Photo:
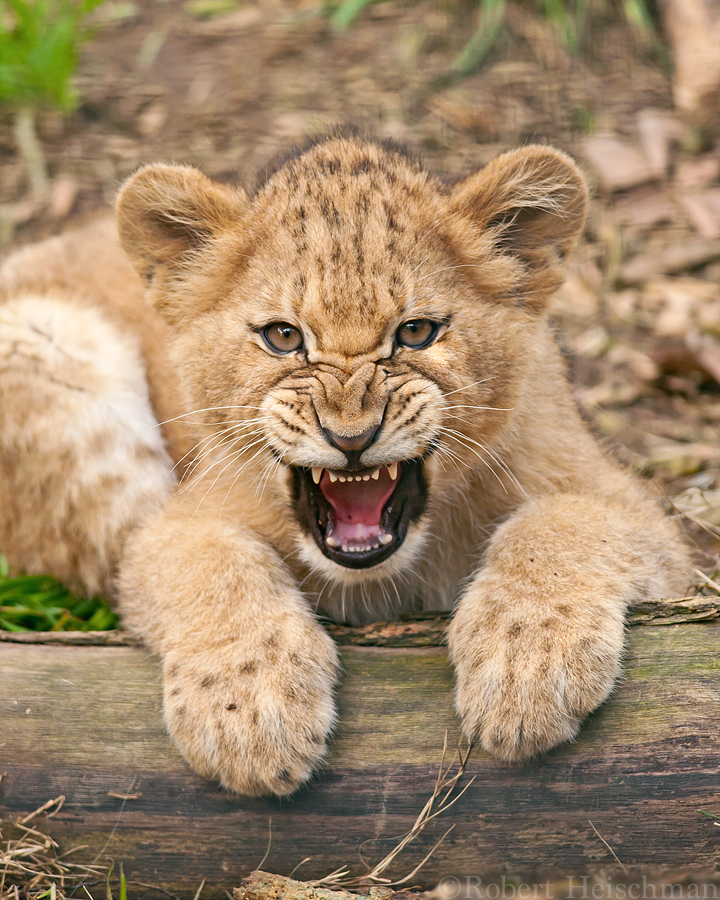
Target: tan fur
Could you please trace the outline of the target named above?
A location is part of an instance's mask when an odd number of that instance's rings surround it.
[[[457,608],[448,635],[457,677],[457,707],[467,734],[504,759],[524,760],[574,736],[583,717],[606,699],[620,670],[625,606],[634,599],[683,591],[688,574],[687,554],[673,523],[661,515],[654,498],[599,448],[580,421],[544,311],[583,223],[587,197],[582,177],[568,156],[547,147],[528,147],[502,156],[449,190],[396,151],[352,138],[333,138],[288,161],[252,196],[213,183],[190,168],[153,166],[141,170],[122,188],[117,213],[121,242],[145,284],[146,300],[107,223],[22,252],[8,262],[0,283],[6,316],[25,323],[26,337],[0,341],[1,471],[13,500],[0,515],[1,543],[14,564],[71,578],[92,591],[108,583],[124,545],[118,584],[123,621],[163,658],[167,727],[195,769],[239,792],[288,794],[320,764],[333,723],[337,653],[313,613],[355,623],[415,610]],[[349,438],[382,426],[360,460],[366,468],[426,456],[427,507],[395,554],[369,569],[350,569],[331,561],[296,523],[290,466],[343,469],[348,462],[321,429]],[[257,333],[271,321],[289,322],[304,332],[305,353],[275,356]],[[418,317],[443,321],[439,338],[423,351],[393,346],[398,325]],[[148,424],[149,406],[135,367],[143,354],[152,404],[168,449],[185,477],[166,501],[171,469]],[[32,341],[42,302],[64,323],[52,340]],[[87,495],[77,487],[83,476],[116,464],[117,484],[97,479]],[[116,415],[109,397],[121,388],[133,414]],[[142,483],[133,523],[123,502]],[[102,412],[89,413],[73,377]],[[74,568],[58,560],[75,556],[86,561]],[[51,447],[68,447],[52,464]]]

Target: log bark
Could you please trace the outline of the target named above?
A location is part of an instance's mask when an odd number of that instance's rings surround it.
[[[361,626],[348,626],[328,623],[325,627],[339,645],[402,647],[427,647],[444,646],[449,614],[444,612],[427,612],[403,616],[399,621],[375,622]],[[684,598],[641,600],[631,606],[626,616],[627,626],[650,625],[671,625],[720,619],[720,597],[698,595]],[[0,643],[53,644],[88,646],[142,646],[139,640],[120,630],[84,632],[25,632],[19,633],[0,631]]]
[[[452,674],[443,647],[343,646],[344,675],[339,694],[340,722],[325,769],[291,800],[250,800],[228,794],[191,772],[167,737],[162,720],[159,666],[143,649],[125,646],[71,646],[4,642],[0,652],[0,815],[13,821],[63,793],[67,801],[54,819],[37,821],[66,849],[87,843],[77,861],[89,862],[97,855],[123,862],[129,880],[153,884],[189,900],[205,877],[202,900],[222,896],[261,864],[272,836],[263,869],[303,879],[318,879],[346,864],[358,876],[365,872],[360,855],[374,865],[408,831],[435,785],[445,734],[452,748],[460,737],[452,702]],[[578,740],[522,767],[500,762],[474,748],[461,786],[476,778],[453,808],[432,823],[387,872],[391,878],[403,877],[427,854],[450,825],[456,826],[412,882],[429,890],[444,876],[515,876],[529,882],[618,868],[604,841],[627,868],[713,870],[720,866],[720,831],[700,810],[720,813],[720,622],[629,628],[625,672],[612,699],[584,724]],[[702,599],[668,614],[708,615]],[[417,640],[423,629],[411,621],[411,631]]]

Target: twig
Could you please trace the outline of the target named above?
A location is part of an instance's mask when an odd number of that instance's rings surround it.
[[[625,865],[621,861],[613,849],[609,844],[599,832],[592,822],[592,821],[588,819],[591,826],[598,837],[606,847],[620,866],[625,874],[628,871]]]
[[[267,847],[264,855],[261,861],[256,868],[258,870],[262,869],[263,866],[269,855],[271,849],[272,841],[272,817],[269,818],[268,829],[269,830]]]
[[[695,568],[694,571],[702,580],[708,588],[709,587],[720,595],[720,585],[706,575],[699,569]]]
[[[406,847],[422,833],[430,822],[453,806],[475,781],[475,775],[455,797],[450,798],[465,770],[472,748],[470,743],[464,753],[459,745],[451,762],[445,765],[448,738],[446,732],[438,774],[433,792],[421,810],[411,828],[393,849],[367,874],[353,877],[347,867],[341,868],[323,878],[308,883],[308,887],[345,888],[367,887],[368,884],[380,884],[384,887],[393,888],[406,883],[412,879],[437,849],[454,826],[449,829],[431,849],[421,862],[411,872],[401,879],[394,881],[383,876],[385,872]],[[456,773],[451,775],[456,759],[459,763]],[[436,801],[443,793],[437,808],[435,808]]]
[[[36,816],[58,804],[57,809],[55,809],[53,813],[48,813],[48,819],[58,813],[65,800],[65,795],[61,795],[53,800],[48,801],[33,812],[18,821],[18,825],[22,826],[33,819]]]
[[[105,852],[113,838],[119,825],[120,819],[124,810],[127,800],[123,798],[115,823],[105,844],[93,860],[91,865],[95,865]],[[129,787],[125,795],[131,795],[137,779],[137,776],[133,776]]]

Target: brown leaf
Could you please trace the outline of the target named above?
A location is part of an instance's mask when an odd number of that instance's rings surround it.
[[[676,105],[682,110],[691,114],[703,113],[703,107],[709,97],[720,89],[720,4],[711,0],[665,0],[660,6],[672,51],[674,64],[673,91]]]
[[[720,385],[720,341],[709,334],[702,335],[697,332],[691,332],[686,337],[686,344],[697,362],[706,374],[710,376]]]
[[[692,223],[701,235],[706,238],[720,238],[720,188],[714,188],[698,193],[684,193],[680,195],[679,199]]]
[[[601,185],[604,190],[612,192],[628,189],[653,180],[656,176],[644,155],[637,147],[610,134],[599,134],[586,139],[583,143],[583,149],[586,157],[598,176]]]
[[[668,112],[655,109],[644,109],[637,114],[636,121],[643,152],[653,174],[659,179],[664,179],[668,173],[671,142],[681,140],[687,129],[675,116]]]
[[[621,266],[619,274],[620,281],[625,284],[634,284],[639,283],[659,274],[681,272],[710,262],[720,257],[720,240],[699,237],[672,244],[660,251],[653,251],[637,255]]]
[[[71,211],[77,197],[79,186],[77,179],[69,175],[60,175],[54,181],[51,188],[50,201],[50,211],[53,216],[59,219],[65,218]]]

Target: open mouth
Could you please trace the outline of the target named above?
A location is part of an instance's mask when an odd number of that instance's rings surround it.
[[[301,526],[310,533],[325,556],[343,566],[357,569],[370,567],[390,557],[402,544],[410,523],[424,511],[427,494],[422,459],[414,459],[369,469],[351,470],[293,468],[296,513]]]

